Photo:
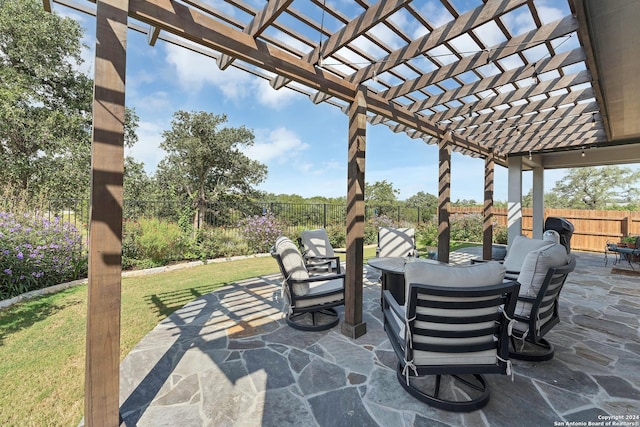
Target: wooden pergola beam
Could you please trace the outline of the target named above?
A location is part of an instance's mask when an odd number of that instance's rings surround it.
[[[380,94],[384,97],[391,99],[405,95],[413,91],[421,89],[435,83],[445,80],[454,76],[485,65],[491,60],[496,61],[543,43],[547,40],[563,36],[576,30],[578,21],[572,17],[565,18],[545,25],[540,28],[512,38],[500,44],[493,46],[485,51],[479,52],[447,65],[442,66],[431,72],[392,87]]]
[[[429,119],[438,122],[456,117],[462,117],[469,113],[469,110],[477,112],[484,109],[493,108],[539,95],[548,94],[554,91],[589,82],[591,81],[590,73],[585,69],[579,73],[568,75],[534,84],[512,91],[489,97],[465,104],[459,107],[435,113]]]
[[[436,96],[430,97],[421,102],[417,102],[410,106],[409,109],[416,112],[439,105],[443,105],[449,102],[460,99],[518,81],[527,78],[531,77],[535,74],[539,74],[554,70],[585,60],[584,52],[581,48],[577,48],[569,52],[566,52],[538,61],[535,67],[529,64],[489,77],[444,92]]]
[[[85,426],[119,426],[119,384],[122,228],[124,156],[125,86],[126,64],[127,16],[129,0],[99,0],[97,4],[96,21],[96,50],[94,86],[90,211],[89,232],[88,299],[86,345],[85,400]]]
[[[419,55],[423,54],[436,47],[494,19],[498,16],[506,13],[528,2],[530,0],[490,0],[484,4],[463,14],[456,19],[411,42],[406,46],[391,53],[382,60],[361,69],[348,79],[352,82],[358,83],[370,78],[375,74],[379,75],[390,69]]]
[[[240,31],[232,29],[206,14],[171,0],[130,0],[129,16],[170,33],[184,38],[203,46],[229,55],[265,70],[288,78],[310,88],[324,92],[327,97],[334,97],[352,104],[355,100],[356,86],[333,74],[325,71],[302,59],[292,55]],[[406,108],[392,102],[388,102],[375,93],[367,93],[367,109],[389,119],[409,126],[421,132],[438,137],[441,133],[437,126],[421,115],[412,113]],[[488,153],[481,145],[459,137],[453,137],[453,143],[482,156]]]
[[[349,22],[325,41],[321,45],[317,46],[302,58],[309,63],[316,64],[321,58],[330,56],[368,30],[394,13],[412,0],[379,0],[376,4],[369,8],[362,14]],[[276,76],[272,81],[272,85],[276,90],[286,85],[290,80]]]
[[[467,127],[476,126],[480,124],[490,123],[510,118],[511,117],[523,116],[559,106],[560,105],[567,105],[594,98],[594,93],[591,87],[586,88],[560,94],[555,96],[523,104],[520,104],[510,108],[502,109],[486,114],[475,114],[470,117],[455,122],[455,126],[463,128]]]
[[[254,18],[244,30],[244,33],[248,34],[254,37],[254,38],[263,33],[291,3],[294,0],[275,0],[267,3],[265,6]],[[226,54],[222,54],[218,59],[217,63],[220,69],[225,70],[234,60],[234,58]]]

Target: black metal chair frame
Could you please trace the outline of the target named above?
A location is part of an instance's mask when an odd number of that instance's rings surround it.
[[[322,271],[333,272],[333,268],[332,265],[335,265],[335,274],[341,274],[341,267],[340,260],[339,256],[330,257],[328,256],[314,256],[308,255],[304,244],[301,238],[299,236],[297,239],[297,243],[306,266],[309,271]]]
[[[605,266],[607,266],[608,260],[608,253],[613,253],[615,256],[613,263],[615,265],[619,263],[624,259],[627,261],[631,269],[635,271],[633,264],[635,257],[640,257],[640,236],[635,239],[635,248],[620,247],[615,243],[608,241],[605,246]]]
[[[491,286],[457,288],[432,286],[421,284],[410,284],[407,306],[400,306],[389,291],[385,291],[383,308],[384,326],[393,348],[399,360],[396,371],[397,378],[403,388],[417,399],[437,408],[457,412],[467,412],[483,408],[489,401],[489,388],[483,373],[507,374],[510,368],[508,331],[516,303],[519,286],[518,282],[511,281]],[[496,362],[491,364],[474,364],[416,365],[412,364],[414,350],[447,353],[465,353],[492,349],[496,348]],[[473,390],[468,400],[451,400],[441,396],[441,383],[443,376],[450,376],[466,385]],[[492,334],[497,338],[488,343],[470,345],[422,344],[414,338],[421,336],[428,338],[467,338],[477,336],[484,336]],[[462,325],[489,321],[495,321],[495,326],[491,328],[468,330],[457,329],[452,331],[418,328],[415,320],[427,322]],[[410,381],[410,377],[417,377],[435,374],[435,384],[432,391],[422,390]],[[502,310],[491,315],[463,317],[458,316],[466,310],[490,307],[502,306]],[[455,310],[457,315],[453,316],[416,314],[417,306],[438,309]],[[412,319],[406,321],[404,339],[400,338],[400,328],[393,318],[393,313],[400,319]]]
[[[575,257],[570,256],[570,260],[566,265],[549,269],[536,297],[519,296],[518,301],[532,304],[531,311],[527,317],[515,313],[514,317],[517,321],[527,323],[528,329],[525,336],[518,330],[514,328],[511,338],[511,349],[508,356],[513,359],[531,361],[545,361],[553,358],[555,350],[553,345],[543,337],[560,321],[559,312],[559,301],[560,293],[567,279],[569,273],[575,269],[576,263]],[[538,328],[539,319],[543,319],[551,315],[549,320]],[[525,351],[524,346],[527,346],[529,351]],[[517,350],[520,345],[521,349]]]
[[[288,325],[298,330],[311,331],[320,331],[329,329],[335,327],[339,322],[340,318],[339,314],[334,307],[344,305],[344,283],[345,273],[331,274],[315,275],[303,280],[291,278],[289,272],[286,271],[280,256],[274,249],[271,254],[276,260],[287,287],[287,291],[290,299],[290,310],[286,315],[286,321]],[[328,292],[316,293],[309,295],[296,295],[293,290],[293,284],[313,283],[313,282],[333,280],[334,279],[342,279],[343,285],[341,289]],[[303,301],[311,300],[334,295],[339,295],[341,292],[343,295],[341,299],[325,303],[312,305],[304,307],[299,307],[298,304]],[[302,317],[306,314],[310,314],[312,318],[312,325],[303,324]],[[330,319],[328,322],[318,323],[318,315],[322,315]]]

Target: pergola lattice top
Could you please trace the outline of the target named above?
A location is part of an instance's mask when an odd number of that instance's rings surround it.
[[[498,163],[505,165],[507,155],[527,155],[607,146],[615,141],[603,103],[602,87],[592,77],[596,62],[586,22],[584,0],[546,2],[541,0],[389,0],[372,3],[362,0],[336,2],[323,0],[280,0],[243,2],[239,0],[220,2],[197,0],[129,0],[129,27],[148,34],[151,45],[159,38],[212,57],[221,69],[233,66],[269,80],[274,89],[286,87],[308,95],[314,103],[327,102],[346,111],[358,90],[365,90],[369,123],[387,125],[393,130],[432,144],[445,137],[453,141],[453,150],[476,157],[494,154]],[[91,3],[67,0],[52,1],[93,14]]]

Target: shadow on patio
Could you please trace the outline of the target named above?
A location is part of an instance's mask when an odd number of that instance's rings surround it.
[[[367,333],[355,341],[341,334],[339,327],[323,332],[303,332],[288,327],[281,316],[280,275],[250,279],[202,296],[184,306],[162,322],[140,342],[121,364],[121,415],[126,425],[153,426],[169,425],[318,426],[401,426],[408,425],[507,426],[518,425],[545,426],[564,421],[603,422],[602,416],[621,416],[622,425],[639,425],[639,420],[626,418],[640,415],[640,322],[640,288],[637,278],[611,274],[611,267],[605,267],[601,254],[575,253],[578,262],[561,295],[561,322],[547,336],[556,347],[555,359],[539,363],[514,361],[515,377],[488,375],[492,395],[489,404],[482,410],[466,414],[449,413],[426,406],[409,395],[397,382],[394,369],[397,361],[383,330],[376,274],[365,269],[364,311]],[[452,255],[453,262],[467,262],[479,248],[470,248]]]

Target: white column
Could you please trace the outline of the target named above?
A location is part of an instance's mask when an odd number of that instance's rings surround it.
[[[508,233],[508,245],[511,245],[516,236],[520,235],[522,232],[522,157],[508,157],[508,211],[507,215]]]
[[[544,169],[540,166],[535,166],[533,170],[532,203],[533,207],[533,238],[542,239],[544,228]]]

